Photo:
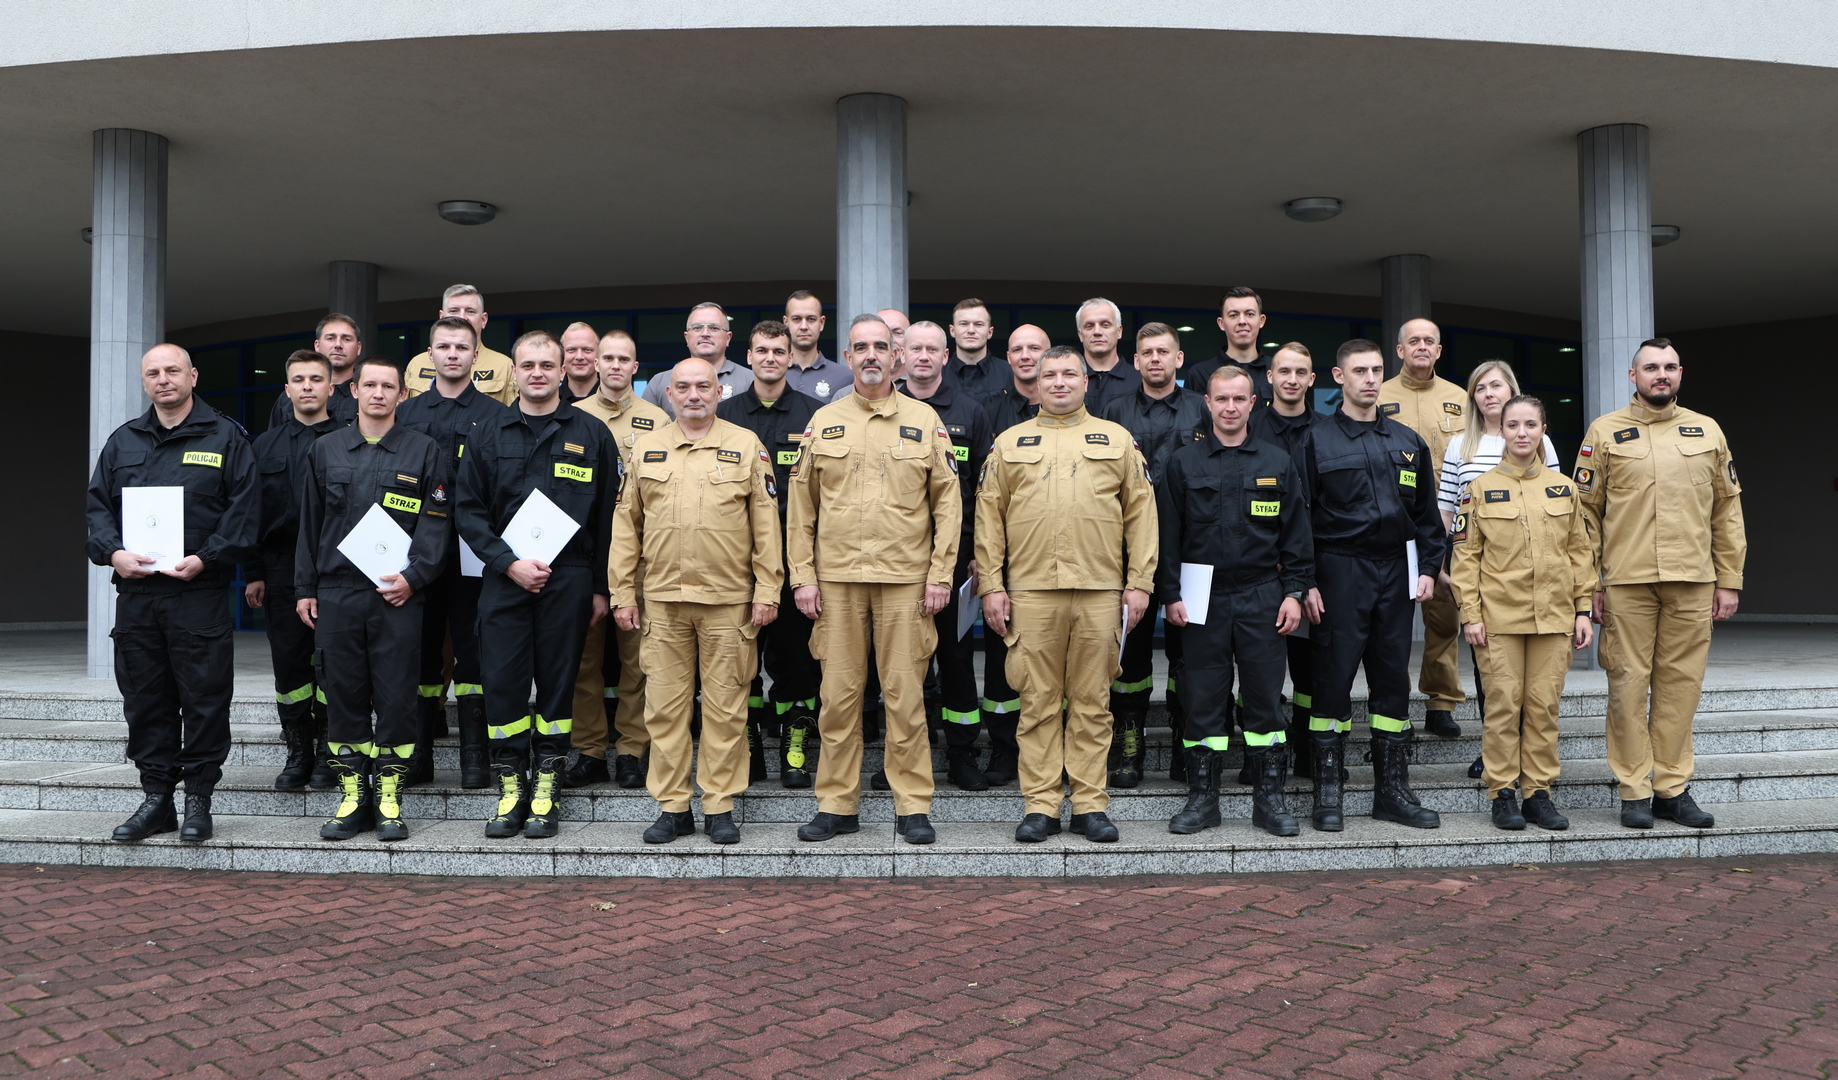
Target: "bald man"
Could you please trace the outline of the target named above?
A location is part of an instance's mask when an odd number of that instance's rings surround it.
[[[139,366],[149,410],[113,431],[99,455],[87,492],[88,556],[95,565],[112,567],[117,594],[113,662],[127,726],[127,757],[136,765],[145,800],[113,834],[115,841],[131,842],[179,828],[172,794],[181,778],[187,790],[181,841],[201,841],[212,837],[211,800],[231,745],[229,714],[233,679],[232,628],[224,599],[239,560],[254,551],[258,538],[261,493],[247,432],[194,396],[199,374],[186,350],[164,343],[146,352]],[[183,550],[155,552],[127,550],[121,526],[125,489],[183,487]]]

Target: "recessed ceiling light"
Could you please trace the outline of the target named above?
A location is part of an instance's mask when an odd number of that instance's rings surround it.
[[[1184,325],[1176,328],[1178,332],[1192,332],[1195,328],[1192,326]]]
[[[1279,348],[1280,343],[1272,341],[1270,342],[1264,342],[1262,347],[1269,348]]]
[[[1578,351],[1575,347],[1561,347],[1557,350],[1561,353],[1574,353]]]
[[[1680,227],[1675,225],[1653,225],[1650,230],[1652,244],[1655,248],[1668,245],[1680,239],[1681,233]]]
[[[487,223],[495,219],[497,207],[491,203],[469,200],[448,200],[438,204],[438,214],[443,219],[456,224],[472,226]]]
[[[1292,200],[1284,204],[1284,212],[1291,219],[1307,223],[1314,223],[1328,220],[1339,215],[1342,209],[1341,199],[1329,197],[1307,197]]]

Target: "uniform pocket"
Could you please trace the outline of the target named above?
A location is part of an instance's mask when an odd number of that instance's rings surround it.
[[[1718,478],[1717,458],[1713,452],[1716,448],[1716,444],[1704,439],[1692,439],[1679,443],[1678,450],[1685,460],[1686,471],[1694,485],[1710,484]]]
[[[1216,477],[1189,477],[1183,495],[1185,502],[1184,513],[1187,518],[1197,524],[1210,524],[1218,521],[1221,509],[1221,481]]]

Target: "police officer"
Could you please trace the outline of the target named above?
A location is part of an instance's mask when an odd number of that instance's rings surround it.
[[[1255,784],[1252,825],[1278,836],[1295,836],[1300,830],[1283,799],[1288,770],[1281,692],[1285,662],[1283,639],[1302,624],[1302,601],[1312,586],[1313,542],[1300,477],[1285,449],[1250,437],[1247,422],[1257,407],[1254,383],[1246,369],[1227,364],[1212,373],[1206,402],[1212,426],[1202,442],[1188,442],[1172,454],[1156,490],[1161,543],[1156,592],[1167,600],[1167,622],[1181,630],[1193,654],[1184,676],[1194,704],[1176,753],[1188,756],[1189,802],[1169,823],[1171,833],[1190,834],[1221,824],[1218,799],[1226,749],[1234,663],[1243,674],[1241,722],[1247,770]],[[1201,622],[1180,590],[1183,563],[1211,566],[1207,610]]]
[[[975,573],[973,533],[975,482],[994,438],[987,412],[979,402],[943,378],[948,352],[945,330],[934,323],[924,320],[908,327],[904,351],[906,372],[900,391],[931,406],[937,412],[952,443],[963,497],[963,520],[950,603],[934,619],[940,642],[934,656],[938,672],[939,714],[945,734],[948,780],[963,791],[987,790],[988,780],[979,767],[975,745],[981,723],[974,664],[974,636],[957,634],[961,588]]]
[[[1018,777],[1016,732],[1020,717],[1020,695],[1006,680],[1007,647],[999,633],[984,634],[984,672],[983,723],[989,734],[991,752],[985,774],[988,785],[999,787],[1015,781]],[[1040,410],[1039,360],[1051,343],[1043,329],[1026,323],[1009,334],[1006,367],[1009,373],[1008,384],[982,400],[991,422],[991,428],[998,436],[1008,428],[1034,419]],[[960,372],[959,385],[965,385]]]
[[[321,319],[314,329],[312,350],[325,357],[332,370],[331,388],[326,401],[328,414],[342,425],[354,420],[358,412],[352,379],[355,372],[355,363],[362,353],[363,347],[355,321],[349,316],[334,312]],[[292,413],[293,407],[285,392],[275,400],[268,419],[268,430],[284,425]]]
[[[211,799],[231,744],[229,713],[233,679],[232,626],[224,601],[237,562],[257,546],[261,492],[246,431],[193,396],[198,374],[186,350],[163,343],[146,352],[140,363],[143,388],[151,403],[147,412],[111,432],[99,456],[87,490],[87,555],[93,564],[112,567],[117,596],[114,632],[114,665],[128,731],[126,755],[137,767],[145,800],[113,834],[116,841],[136,841],[179,828],[172,796],[181,778],[186,786],[185,818],[179,839],[199,842],[212,836]],[[138,553],[123,548],[121,521],[123,488],[184,487],[184,552]],[[163,569],[152,568],[175,554],[178,561]]]
[[[852,376],[845,363],[826,357],[820,350],[820,337],[827,323],[820,299],[808,290],[800,289],[791,294],[785,302],[783,321],[790,334],[792,362],[786,377],[788,384],[795,390],[823,404],[830,402],[849,392]]]
[[[1135,367],[1125,361],[1119,350],[1123,329],[1122,311],[1114,302],[1103,298],[1094,298],[1084,302],[1075,314],[1075,321],[1083,352],[1088,382],[1086,409],[1094,416],[1102,416],[1106,405],[1113,399],[1126,395],[1140,387],[1143,380]]]
[[[1133,363],[1141,381],[1133,391],[1116,397],[1093,414],[1126,427],[1144,457],[1152,484],[1158,484],[1169,459],[1180,447],[1204,438],[1210,427],[1204,395],[1181,387],[1176,380],[1184,359],[1176,330],[1165,323],[1149,322],[1137,332]],[[1155,619],[1151,613],[1126,636],[1120,672],[1111,689],[1110,706],[1116,725],[1111,749],[1109,783],[1118,788],[1134,788],[1144,779],[1145,728],[1153,680],[1152,655]],[[1170,779],[1186,779],[1185,762],[1180,749],[1185,714],[1179,688],[1182,669],[1182,630],[1170,623],[1164,628],[1164,649],[1168,663],[1166,700],[1174,742]],[[1150,612],[1172,599],[1158,594],[1151,597]]]
[[[779,783],[791,790],[811,787],[811,766],[817,742],[817,712],[821,673],[810,648],[812,621],[801,616],[778,618],[762,628],[759,637],[762,666],[772,681],[769,702],[757,675],[749,695],[750,779],[764,780],[764,738],[769,727],[779,743]],[[791,364],[791,333],[783,322],[763,320],[750,329],[748,360],[755,379],[750,387],[719,404],[717,417],[752,432],[772,458],[777,506],[783,520],[791,475],[798,462],[800,447],[820,402],[792,388],[786,377]],[[792,616],[795,607],[787,577],[778,604],[781,615]]]
[[[1528,820],[1546,829],[1563,830],[1569,824],[1549,797],[1558,773],[1558,712],[1572,653],[1591,642],[1590,599],[1598,579],[1592,543],[1572,484],[1541,463],[1546,423],[1544,406],[1537,398],[1521,395],[1507,401],[1500,418],[1505,447],[1501,464],[1472,481],[1460,504],[1452,534],[1451,575],[1467,640],[1472,644],[1489,689],[1483,719],[1484,775],[1496,827],[1521,830]],[[1514,793],[1515,784],[1525,795],[1523,814]]]
[[[1270,407],[1252,410],[1250,425],[1252,438],[1270,442],[1285,449],[1300,469],[1304,459],[1301,448],[1311,427],[1327,417],[1313,408],[1311,397],[1316,378],[1310,351],[1300,342],[1288,342],[1277,349],[1268,360],[1272,394]],[[1303,777],[1313,776],[1309,722],[1313,699],[1311,624],[1304,622],[1296,631],[1284,637],[1292,692],[1291,712],[1285,740],[1293,765],[1294,776]]]
[[[758,665],[756,634],[777,618],[784,562],[772,466],[767,453],[753,433],[717,418],[718,384],[711,364],[692,358],[678,363],[668,378],[676,421],[639,438],[615,516],[609,573],[616,621],[622,630],[639,631],[638,578],[644,576],[642,661],[647,673],[645,721],[653,749],[648,784],[662,814],[642,835],[646,843],[665,843],[694,832],[690,765],[696,759],[708,837],[717,844],[736,844],[741,836],[732,814],[733,798],[748,787],[747,694]],[[699,675],[702,701],[699,755],[690,732]]]
[[[1448,444],[1464,430],[1464,412],[1468,398],[1463,388],[1436,375],[1434,367],[1442,352],[1439,327],[1428,319],[1412,319],[1400,327],[1396,351],[1402,363],[1400,373],[1382,384],[1379,400],[1380,413],[1413,429],[1425,442],[1432,456],[1431,476],[1438,477]],[[1428,697],[1424,731],[1446,738],[1459,737],[1461,727],[1453,720],[1453,709],[1466,700],[1458,672],[1459,621],[1446,574],[1437,566],[1438,587],[1434,596],[1421,605],[1424,624],[1424,640],[1419,687]]]
[[[429,753],[416,708],[417,664],[403,662],[415,656],[422,639],[423,590],[440,577],[452,533],[449,515],[452,462],[431,437],[396,423],[396,408],[404,397],[401,372],[390,359],[361,359],[355,379],[360,410],[356,423],[321,438],[313,446],[302,505],[295,569],[296,612],[315,633],[319,682],[327,696],[329,763],[343,795],[335,814],[320,827],[323,840],[346,840],[374,827],[380,841],[397,841],[409,836],[399,803],[411,756]],[[376,506],[410,538],[404,569],[374,579],[349,560],[339,547]]]
[[[692,308],[687,318],[684,338],[691,357],[706,360],[716,371],[723,401],[744,389],[753,381],[749,369],[730,362],[725,354],[731,340],[730,321],[723,308],[714,302],[702,302]],[[650,380],[643,395],[643,399],[670,413],[670,406],[665,393],[669,379],[660,378]]]
[[[250,607],[267,611],[266,630],[275,677],[277,713],[288,758],[274,782],[277,791],[332,787],[325,737],[325,703],[314,674],[314,637],[312,628],[300,620],[295,609],[294,572],[301,505],[313,443],[342,425],[327,413],[328,398],[332,390],[330,362],[311,350],[297,350],[284,365],[284,397],[292,406],[291,416],[255,439],[254,451],[261,492],[260,543],[244,564],[245,600]]]
[[[1021,692],[1022,714],[1017,736],[1025,816],[1014,834],[1019,842],[1040,842],[1059,832],[1062,782],[1070,782],[1073,831],[1094,842],[1114,842],[1120,834],[1106,815],[1105,767],[1113,727],[1107,703],[1122,634],[1141,620],[1148,609],[1159,543],[1152,485],[1126,428],[1091,416],[1083,407],[1086,382],[1079,350],[1061,347],[1047,350],[1040,361],[1041,411],[1034,420],[1000,433],[979,480],[976,534],[979,582],[986,624],[1008,642],[1008,678]]]
[[[621,630],[604,619],[590,624],[575,680],[573,740],[578,756],[564,775],[564,786],[572,788],[615,779],[621,788],[633,789],[645,784],[644,758],[650,745],[644,722],[646,676],[640,657],[640,633]],[[663,409],[639,398],[631,388],[639,366],[635,341],[623,330],[613,330],[599,338],[596,364],[600,389],[573,403],[575,407],[604,421],[612,435],[622,477],[627,476],[636,438],[659,430],[671,419]],[[614,762],[610,775],[606,757],[609,743],[614,743]]]
[[[476,428],[460,469],[457,522],[461,536],[484,563],[479,625],[491,763],[501,793],[494,816],[486,824],[486,837],[553,837],[557,832],[555,797],[570,745],[572,693],[587,627],[607,615],[607,551],[618,464],[612,438],[603,421],[559,400],[560,344],[545,331],[522,334],[513,348],[519,404]],[[503,535],[515,515],[538,490],[577,526],[552,563],[519,556]],[[533,711],[528,694],[533,680],[536,697]]]
[[[1598,545],[1603,587],[1594,597],[1595,614],[1603,626],[1601,657],[1610,679],[1607,718],[1608,757],[1620,787],[1623,826],[1650,829],[1656,816],[1692,827],[1711,827],[1715,818],[1697,806],[1688,789],[1694,765],[1691,723],[1701,691],[1713,623],[1737,613],[1746,555],[1746,535],[1739,497],[1741,489],[1725,437],[1713,419],[1676,405],[1683,364],[1669,340],[1655,337],[1637,349],[1630,372],[1635,392],[1629,407],[1596,419],[1584,436],[1574,477],[1582,508]]]
[[[994,332],[990,311],[984,302],[976,298],[966,298],[955,305],[949,329],[953,345],[953,354],[946,365],[944,377],[958,388],[978,399],[996,392],[1010,383],[1012,373],[1002,354],[990,351],[991,339]]]
[[[489,321],[482,295],[475,286],[457,283],[445,290],[437,318],[459,318],[471,324],[478,336],[478,347],[470,376],[476,388],[483,394],[507,405],[514,405],[517,397],[517,387],[512,375],[512,359],[484,345],[482,336]],[[412,359],[407,366],[408,394],[415,396],[430,390],[437,376],[436,366],[430,352],[423,352]]]
[[[420,591],[423,605],[418,694],[420,722],[418,750],[403,786],[431,781],[433,740],[445,734],[445,675],[443,671],[447,641],[451,640],[453,684],[460,740],[460,784],[465,789],[483,789],[491,783],[486,757],[486,723],[478,637],[479,570],[467,573],[462,541],[457,538],[449,544],[437,577]],[[430,392],[409,398],[396,409],[397,423],[434,439],[450,475],[456,474],[475,429],[503,416],[505,405],[481,392],[472,377],[478,350],[478,332],[471,322],[453,315],[437,320],[429,330],[429,354],[435,371]],[[443,493],[451,497],[455,485],[451,482]]]
[[[1412,732],[1408,719],[1411,602],[1425,602],[1433,592],[1435,568],[1442,564],[1447,538],[1436,504],[1436,464],[1423,440],[1410,428],[1381,414],[1377,405],[1384,362],[1377,345],[1361,338],[1340,345],[1333,374],[1344,392],[1341,410],[1308,431],[1301,474],[1311,502],[1317,588],[1311,589],[1304,609],[1314,624],[1314,706],[1311,717],[1315,793],[1314,826],[1323,832],[1343,829],[1341,769],[1350,725],[1352,679],[1363,664],[1369,691],[1368,715],[1375,775],[1373,817],[1417,828],[1438,828],[1439,815],[1419,805],[1407,781]],[[1414,540],[1418,573],[1413,584],[1407,573],[1408,546]]]
[[[890,330],[878,316],[863,314],[853,320],[847,337],[853,393],[818,410],[805,436],[788,503],[789,566],[796,604],[805,617],[815,620],[811,647],[823,670],[819,731],[823,743],[816,781],[818,813],[797,831],[801,840],[820,841],[857,830],[863,740],[859,713],[871,641],[886,703],[885,771],[895,797],[896,832],[912,844],[933,843],[937,836],[929,820],[933,781],[923,701],[922,678],[937,641],[932,617],[947,607],[961,528],[961,502],[954,451],[935,410],[895,391],[896,359]]]
[[[1215,357],[1189,365],[1185,381],[1187,386],[1204,393],[1212,372],[1227,364],[1234,364],[1248,371],[1256,384],[1259,403],[1269,405],[1274,398],[1270,378],[1271,355],[1260,353],[1260,339],[1267,320],[1260,295],[1246,285],[1225,289],[1220,304],[1220,314],[1215,321],[1226,338],[1225,345]]]

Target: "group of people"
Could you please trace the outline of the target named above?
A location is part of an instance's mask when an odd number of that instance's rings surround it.
[[[1735,613],[1745,551],[1737,474],[1715,421],[1676,405],[1682,363],[1666,339],[1646,341],[1631,360],[1632,402],[1591,424],[1570,477],[1559,471],[1540,400],[1520,393],[1510,365],[1490,360],[1461,388],[1437,376],[1441,331],[1425,318],[1401,327],[1394,378],[1378,343],[1348,340],[1332,358],[1340,408],[1314,409],[1315,360],[1299,342],[1262,352],[1263,302],[1249,287],[1225,291],[1220,355],[1187,365],[1176,329],[1148,322],[1125,360],[1121,309],[1101,297],[1078,308],[1076,348],[1020,325],[997,355],[987,305],[969,298],[944,327],[890,310],[853,317],[834,360],[821,353],[822,301],[802,289],[747,334],[744,366],[729,360],[730,320],[714,302],[689,311],[685,358],[636,395],[637,345],[624,331],[526,332],[505,356],[483,346],[484,301],[476,287],[448,288],[424,352],[404,365],[366,352],[354,319],[331,313],[286,364],[285,392],[259,439],[193,396],[198,374],[183,348],[160,344],[141,361],[149,410],[110,436],[89,484],[89,558],[116,571],[116,673],[145,800],[113,838],[211,837],[211,798],[230,744],[231,648],[223,594],[240,562],[248,604],[265,610],[286,756],[276,789],[337,788],[341,798],[321,837],[404,839],[403,789],[433,780],[432,742],[446,735],[449,686],[456,702],[461,787],[497,789],[487,837],[554,837],[564,788],[647,785],[661,812],[643,838],[659,845],[695,833],[695,788],[710,841],[738,843],[734,797],[767,777],[768,744],[776,743],[781,785],[815,790],[815,815],[796,832],[812,843],[859,830],[864,744],[882,739],[885,765],[865,782],[893,793],[896,832],[910,844],[934,843],[932,743],[944,744],[947,782],[973,792],[1017,782],[1025,803],[1017,841],[1053,836],[1069,792],[1072,833],[1114,842],[1107,791],[1143,782],[1156,612],[1162,610],[1173,768],[1189,795],[1167,828],[1185,835],[1220,826],[1226,750],[1239,737],[1254,827],[1281,837],[1301,831],[1284,795],[1290,773],[1313,779],[1312,827],[1342,831],[1355,674],[1366,675],[1375,818],[1424,829],[1441,823],[1409,786],[1411,612],[1423,610],[1425,731],[1458,736],[1457,639],[1470,643],[1483,700],[1482,778],[1500,828],[1567,827],[1554,799],[1558,703],[1572,654],[1595,637],[1610,678],[1607,737],[1627,827],[1714,822],[1691,798],[1691,729],[1713,621]],[[184,488],[184,557],[166,569],[122,543],[123,488]],[[373,579],[341,550],[361,523],[380,514],[409,537],[402,569]],[[533,507],[567,535],[557,555],[535,558],[520,513]],[[982,690],[959,606],[975,602],[985,628]]]

